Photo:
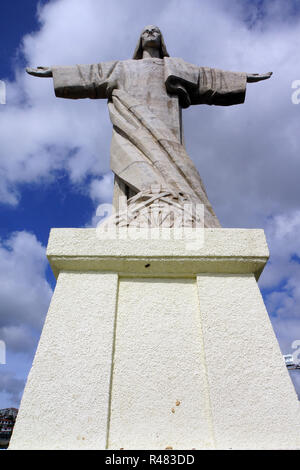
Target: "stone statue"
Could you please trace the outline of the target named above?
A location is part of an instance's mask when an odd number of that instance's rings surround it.
[[[143,29],[132,60],[105,62],[89,65],[40,67],[36,69],[28,68],[27,73],[39,77],[53,77],[56,97],[73,99],[84,98],[98,99],[103,98],[107,99],[113,130],[111,146],[111,168],[115,175],[113,205],[119,215],[125,207],[121,207],[124,203],[132,208],[131,220],[138,218],[139,208],[159,203],[160,207],[171,206],[180,212],[185,202],[204,205],[204,227],[221,227],[208,199],[203,183],[197,170],[185,150],[182,125],[181,110],[191,105],[202,104],[225,106],[244,103],[247,82],[255,82],[270,78],[271,72],[263,75],[232,72],[189,64],[180,58],[169,58],[163,37],[158,27],[151,25]]]

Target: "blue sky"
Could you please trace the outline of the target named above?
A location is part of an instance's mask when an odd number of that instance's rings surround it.
[[[264,73],[271,70],[275,73],[269,81],[248,86],[245,104],[231,108],[194,107],[184,112],[184,125],[186,146],[204,181],[212,204],[224,227],[264,228],[268,239],[271,257],[259,284],[283,354],[290,353],[292,340],[300,339],[300,276],[299,139],[300,107],[291,102],[292,82],[300,79],[299,49],[300,2],[291,0],[254,1],[222,0],[173,0],[157,1],[117,0],[109,3],[99,0],[66,0],[32,1],[12,0],[1,2],[0,39],[0,78],[7,84],[7,104],[0,106],[0,336],[7,343],[7,365],[0,365],[0,407],[18,406],[55,283],[54,277],[44,255],[50,227],[82,227],[92,225],[97,204],[111,200],[113,178],[109,166],[109,152],[111,128],[105,103],[89,100],[71,101],[55,99],[51,80],[34,78],[25,74],[24,66],[87,63],[131,57],[139,34],[144,25],[151,23],[161,27],[170,53],[192,63],[239,71]],[[300,373],[292,373],[292,379],[300,396]]]
[[[85,226],[90,220],[90,215],[94,208],[91,199],[82,193],[81,189],[72,186],[65,172],[61,171],[54,180],[46,185],[42,185],[37,181],[33,184],[20,185],[19,189],[21,196],[20,204],[13,207],[4,204],[0,205],[1,215],[0,236],[3,240],[12,233],[25,230],[35,234],[38,240],[45,246],[48,240],[49,232],[49,227],[73,227],[76,219],[76,226]],[[19,47],[25,34],[38,30],[40,26],[37,20],[37,8],[46,4],[48,0],[32,0],[20,1],[16,0],[11,2],[3,2],[1,18],[1,44],[0,48],[1,64],[1,79],[14,80],[16,67],[27,66]],[[54,289],[55,280],[50,267],[47,271],[47,278]],[[9,103],[9,89],[6,99]]]

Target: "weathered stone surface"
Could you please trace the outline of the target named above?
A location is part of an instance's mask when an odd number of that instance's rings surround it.
[[[203,274],[197,276],[200,312],[206,362],[212,417],[216,447],[220,449],[300,449],[300,403],[290,378],[260,292],[253,274]]]
[[[32,368],[29,374],[18,417],[10,444],[10,449],[94,449],[105,448],[107,439],[107,425],[109,406],[111,364],[114,336],[114,327],[118,278],[117,274],[108,273],[70,272],[61,272],[53,296]]]
[[[136,238],[136,231],[118,231],[119,238],[113,239],[107,238],[106,234],[94,229],[67,229],[52,229],[50,235],[47,251],[47,255],[56,277],[60,270],[83,271],[87,270],[100,271],[110,271],[122,273],[134,273],[140,275],[173,276],[190,276],[199,273],[215,272],[232,273],[253,273],[258,278],[269,257],[269,253],[263,229],[205,229],[198,232],[193,230],[178,231],[167,230],[167,238],[161,230],[154,239]],[[195,243],[195,235],[198,239],[199,243]]]
[[[62,66],[53,66],[49,68],[28,69],[29,73],[36,76],[53,77],[56,96],[69,99],[88,98],[95,99],[108,98],[110,116],[113,126],[113,132],[111,148],[111,167],[116,176],[114,203],[116,210],[120,209],[118,200],[120,195],[128,198],[137,193],[150,190],[153,185],[160,185],[176,195],[182,192],[190,197],[194,204],[204,204],[204,227],[220,227],[219,222],[208,199],[204,186],[197,170],[187,154],[184,146],[181,113],[181,109],[196,104],[218,105],[225,106],[237,104],[244,102],[247,81],[257,81],[269,78],[270,74],[261,75],[232,72],[190,64],[179,58],[170,58],[160,31],[156,26],[150,25],[143,30],[132,60],[105,62],[90,65]]]
[[[103,240],[97,237],[95,229],[54,229],[51,233],[48,248],[49,261],[58,278],[57,284],[21,405],[10,449],[164,449],[169,446],[178,449],[299,449],[299,404],[255,279],[267,261],[268,251],[263,230],[204,229],[204,243],[193,250],[187,248],[186,240],[141,240],[133,243],[129,240]]]

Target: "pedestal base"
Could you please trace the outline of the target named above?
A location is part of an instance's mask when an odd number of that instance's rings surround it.
[[[184,240],[101,240],[94,229],[53,229],[49,239],[48,258],[58,279],[34,362],[27,383],[10,445],[10,449],[164,449],[169,446],[175,449],[300,449],[299,404],[275,336],[256,281],[268,258],[268,251],[263,230],[205,229],[203,247],[188,249]]]

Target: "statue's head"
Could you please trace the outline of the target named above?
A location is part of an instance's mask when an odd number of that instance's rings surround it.
[[[160,53],[160,59],[166,56],[169,57],[164,41],[163,36],[160,30],[157,26],[151,25],[147,25],[143,30],[141,34],[132,59],[142,59],[143,55],[143,50],[148,47],[159,49]]]

